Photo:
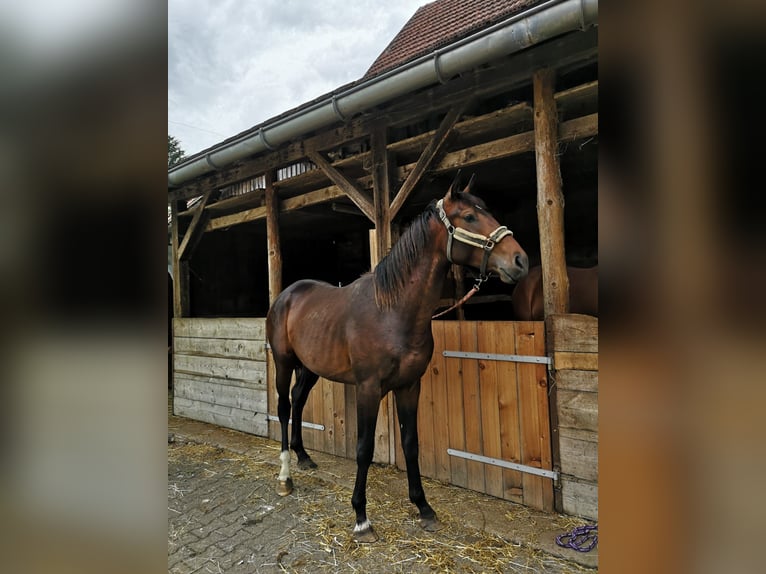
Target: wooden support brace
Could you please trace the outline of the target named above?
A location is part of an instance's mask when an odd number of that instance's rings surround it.
[[[410,173],[391,204],[390,215],[393,220],[411,193],[435,159],[442,151],[455,125],[468,105],[468,99],[452,107],[443,119],[438,129],[419,157],[414,168]]]
[[[188,260],[199,241],[204,231],[208,216],[205,210],[208,201],[211,196],[213,190],[209,189],[204,195],[195,208],[195,212],[191,222],[178,249],[178,255],[179,259]]]
[[[358,185],[347,178],[319,153],[315,151],[308,151],[307,156],[315,165],[322,170],[329,179],[343,191],[372,222],[375,222],[375,218],[373,204],[362,189]]]

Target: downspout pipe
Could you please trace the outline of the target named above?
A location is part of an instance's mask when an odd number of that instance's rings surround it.
[[[458,74],[563,34],[597,24],[598,14],[598,0],[551,0],[509,18],[464,39],[337,94],[331,95],[311,106],[279,120],[268,123],[236,140],[214,147],[204,154],[177,165],[168,172],[169,187],[177,187],[188,181],[255,154],[272,149],[312,131],[320,129],[403,95],[439,82]]]

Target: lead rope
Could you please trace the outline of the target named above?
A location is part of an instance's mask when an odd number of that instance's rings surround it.
[[[595,525],[587,525],[576,527],[570,532],[556,537],[556,542],[560,547],[570,548],[579,552],[589,552],[598,544],[598,524]]]
[[[476,293],[480,290],[481,284],[489,278],[485,276],[483,277],[479,277],[474,285],[469,292],[465,295],[457,302],[447,309],[437,314],[432,315],[432,320],[446,314],[462,305]]]

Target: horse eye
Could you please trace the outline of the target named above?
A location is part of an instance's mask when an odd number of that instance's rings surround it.
[[[468,213],[470,214],[466,214],[463,218],[467,223],[472,223],[476,221],[476,217],[472,214]]]

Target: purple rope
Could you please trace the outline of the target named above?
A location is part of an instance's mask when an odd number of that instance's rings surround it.
[[[574,528],[571,532],[556,536],[556,542],[559,546],[573,549],[579,552],[589,552],[597,545],[598,539],[598,525],[586,525]]]

